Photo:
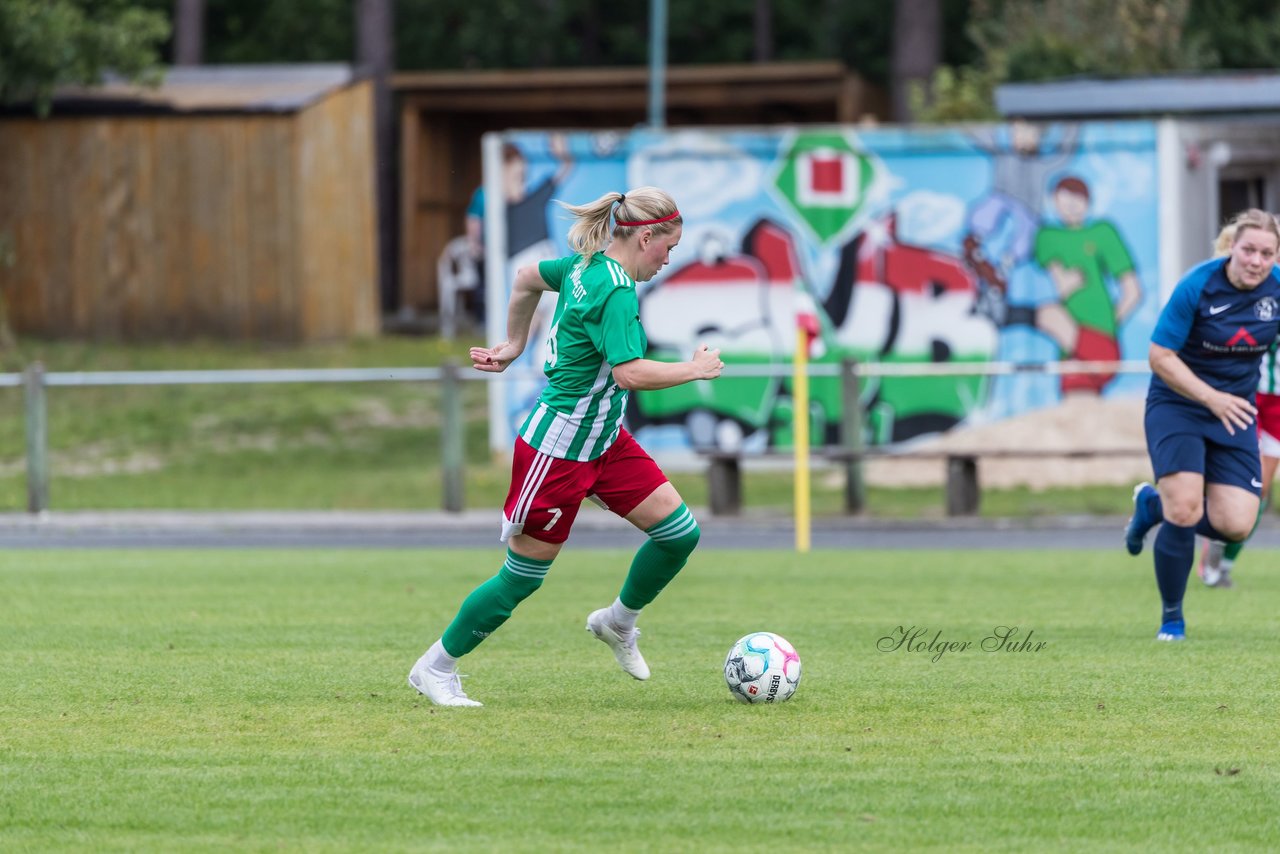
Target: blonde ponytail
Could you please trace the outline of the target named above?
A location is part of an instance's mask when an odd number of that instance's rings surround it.
[[[625,239],[645,228],[650,228],[655,234],[666,234],[683,224],[675,202],[665,191],[654,187],[640,187],[624,193],[610,192],[585,205],[572,205],[562,202],[557,202],[576,218],[568,233],[568,244],[575,253],[589,255],[606,248],[610,238],[617,240]],[[630,226],[619,225],[615,222],[646,222],[655,220],[665,220],[651,224]],[[615,220],[614,228],[610,230],[611,215]]]

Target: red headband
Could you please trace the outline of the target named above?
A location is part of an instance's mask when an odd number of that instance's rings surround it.
[[[678,210],[669,215],[656,219],[637,221],[627,221],[615,220],[616,226],[629,227],[658,224],[672,220],[680,216],[680,214]]]

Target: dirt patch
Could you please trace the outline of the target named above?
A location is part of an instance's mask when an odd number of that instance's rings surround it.
[[[1095,485],[1123,485],[1150,478],[1150,465],[1145,450],[1142,399],[1107,400],[1081,396],[1065,399],[1061,404],[996,422],[954,430],[943,436],[912,444],[912,449],[938,451],[1009,449],[1032,451],[1133,448],[1133,455],[1072,459],[1051,456],[978,460],[980,485],[999,488],[1021,486],[1036,488]],[[945,460],[880,460],[869,460],[864,469],[865,483],[876,486],[936,486],[945,483]]]

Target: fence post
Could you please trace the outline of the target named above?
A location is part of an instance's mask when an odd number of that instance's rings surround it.
[[[28,511],[34,514],[44,513],[48,508],[49,498],[49,482],[46,391],[44,368],[40,361],[28,365],[24,371],[24,386]]]
[[[954,454],[946,458],[946,511],[948,516],[971,516],[979,513],[980,501],[980,490],[977,471],[977,459],[974,455]]]
[[[460,513],[464,510],[464,447],[465,427],[463,419],[462,391],[458,361],[449,358],[442,366],[442,403],[443,417],[442,440],[443,506],[447,512]]]
[[[742,500],[741,471],[739,458],[735,455],[714,453],[709,456],[708,469],[709,505],[712,516],[737,515],[741,512]]]
[[[856,360],[845,358],[841,362],[841,438],[843,446],[850,454],[846,461],[845,492],[845,511],[850,514],[858,514],[864,510],[866,497],[861,454],[863,450],[860,388]]]

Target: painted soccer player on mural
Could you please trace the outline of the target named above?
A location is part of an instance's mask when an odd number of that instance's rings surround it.
[[[653,359],[682,353],[695,338],[721,349],[727,369],[717,384],[635,394],[629,416],[631,430],[649,449],[786,447],[791,441],[790,366],[799,325],[809,331],[809,359],[830,367],[849,357],[863,362],[936,363],[1122,358],[1143,348],[1157,311],[1154,281],[1142,284],[1156,270],[1155,132],[1148,122],[1036,129],[1039,148],[1017,149],[1023,169],[998,169],[1002,156],[974,146],[975,131],[831,130],[779,133],[753,131],[638,133],[610,137],[607,150],[591,134],[571,134],[557,160],[576,164],[556,188],[555,198],[571,202],[599,195],[601,186],[650,184],[680,188],[685,235],[668,268],[640,293],[640,308]],[[861,388],[868,442],[893,443],[1057,403],[1067,393],[1140,395],[1140,377],[1091,375],[1004,378],[956,375],[868,380]],[[841,408],[839,378],[828,367],[813,374],[810,419],[814,441],[835,441]],[[494,444],[524,417],[528,394],[497,390]],[[511,133],[524,150],[550,152],[545,134]],[[553,172],[550,155],[529,167]],[[999,306],[990,301],[993,281],[999,285]],[[1037,195],[1026,182],[1041,181]]]
[[[1053,199],[1061,224],[1043,224],[1035,238],[1035,260],[1050,274],[1060,301],[1046,303],[1037,310],[1037,326],[1056,341],[1064,358],[1088,361],[1115,361],[1122,357],[1116,332],[1138,306],[1143,295],[1132,258],[1116,227],[1109,221],[1088,219],[1090,192],[1086,183],[1075,175],[1060,178],[1054,186]],[[1099,394],[1115,377],[1115,373],[1063,374],[1060,381],[1063,394],[1082,393]],[[1112,296],[1108,286],[1109,279],[1117,284],[1118,298]]]
[[[992,173],[990,189],[970,206],[962,245],[965,261],[978,277],[979,291],[978,310],[988,315],[998,325],[1005,324],[1009,281],[1015,269],[1030,259],[1041,217],[1042,203],[1048,179],[1056,171],[1064,167],[1074,154],[1078,135],[1078,126],[1072,124],[1051,130],[1021,119],[1006,126],[989,126],[972,131],[970,137],[977,148],[990,156]]]

